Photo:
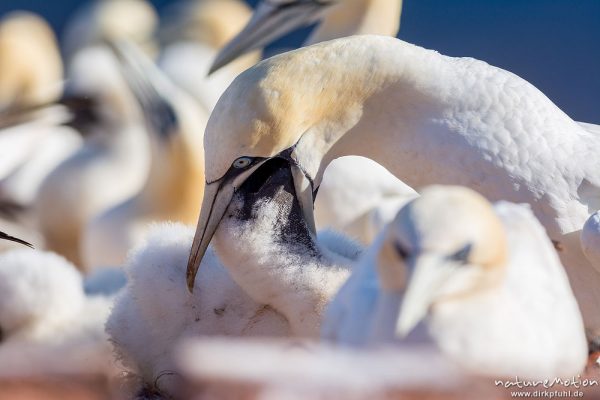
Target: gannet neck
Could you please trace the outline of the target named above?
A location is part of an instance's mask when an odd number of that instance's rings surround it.
[[[305,46],[325,41],[354,35],[371,34],[390,36],[395,37],[398,31],[400,24],[400,17],[402,9],[402,0],[341,0],[330,9],[326,14],[318,27],[305,42]]]
[[[149,177],[144,187],[136,199],[138,212],[165,220],[175,220],[187,224],[193,224],[197,221],[198,215],[204,192],[204,159],[201,147],[191,147],[180,137],[173,137],[169,143],[163,143],[160,150],[155,148],[151,157]]]
[[[425,125],[433,110],[449,107],[446,102],[451,85],[447,81],[449,71],[443,68],[452,60],[435,53],[392,38],[376,36],[363,36],[335,40],[286,53],[264,61],[240,75],[222,96],[209,120],[205,136],[205,146],[207,150],[207,182],[222,178],[234,159],[243,156],[271,157],[298,143],[296,152],[301,153],[303,166],[314,178],[330,159],[321,162],[336,143],[336,151],[329,159],[344,155],[363,155],[376,160],[392,171],[399,168],[390,168],[375,154],[385,146],[391,151],[406,148],[410,153],[418,143],[402,134],[407,128],[420,128]],[[342,141],[343,147],[337,144],[347,133],[351,140]],[[389,114],[392,118],[381,118]]]

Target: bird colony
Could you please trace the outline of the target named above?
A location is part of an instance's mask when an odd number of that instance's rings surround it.
[[[496,382],[594,382],[600,337],[600,169],[594,155],[600,153],[600,126],[573,121],[533,85],[516,75],[473,58],[452,58],[398,39],[402,0],[262,0],[253,11],[242,0],[193,0],[172,5],[160,17],[145,0],[100,0],[79,7],[59,41],[42,17],[24,11],[5,15],[0,22],[0,153],[0,278],[0,387],[14,381],[104,382],[106,398],[157,399],[455,398],[463,394],[510,398],[511,391]],[[317,24],[302,47],[265,58],[262,49],[290,31],[309,24]]]

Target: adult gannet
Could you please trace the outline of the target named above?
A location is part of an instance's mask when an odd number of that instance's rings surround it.
[[[163,40],[166,42],[161,52],[158,62],[161,68],[169,77],[176,84],[193,96],[204,108],[207,112],[211,111],[221,95],[237,75],[259,61],[258,53],[246,54],[217,73],[205,78],[218,51],[239,32],[250,18],[251,10],[245,3],[239,0],[195,0],[180,5],[180,9],[167,21],[162,33]]]
[[[379,343],[408,334],[424,318],[431,337],[440,350],[472,373],[485,375],[539,379],[569,378],[582,373],[587,361],[587,344],[581,316],[564,270],[550,240],[528,207],[501,201],[493,206],[479,194],[462,187],[432,186],[422,190],[421,196],[404,207],[382,235],[377,253],[363,268],[362,276],[351,277],[330,306],[325,331],[327,336],[346,342],[354,336],[364,342]],[[361,281],[366,275],[365,269],[371,270],[376,282]]]
[[[247,25],[220,52],[210,69],[210,73],[216,71],[234,60],[249,51],[267,46],[271,42],[299,27],[320,21],[319,25],[306,41],[304,46],[351,35],[374,34],[396,36],[399,28],[402,8],[402,0],[333,0],[329,1],[309,0],[264,0],[259,3]]]
[[[337,157],[353,154],[373,159],[412,187],[435,183],[464,185],[476,189],[491,200],[504,199],[520,203],[529,203],[551,238],[560,241],[565,249],[560,255],[568,273],[588,328],[600,329],[600,277],[581,253],[578,232],[600,198],[600,170],[590,156],[600,145],[600,138],[573,121],[532,85],[511,73],[470,58],[452,58],[391,38],[372,36],[357,36],[323,43],[267,59],[240,75],[222,96],[211,116],[205,133],[206,175],[207,183],[199,222],[189,262],[188,281],[191,289],[198,265],[236,190],[266,162],[274,158],[285,160],[293,169],[297,195],[309,226],[314,226],[312,209],[313,195],[328,164]]]
[[[56,99],[62,91],[62,84],[63,66],[53,31],[43,19],[34,14],[26,12],[10,13],[0,21],[0,110],[42,104]]]
[[[150,223],[164,221],[173,221],[191,225],[197,221],[204,185],[204,158],[202,140],[208,114],[191,98],[174,84],[141,52],[133,46],[122,43],[114,47],[120,58],[124,73],[144,115],[151,145],[150,166],[146,182],[138,194],[96,216],[88,225],[83,240],[83,258],[87,268],[102,266],[122,266],[128,252],[145,234]]]
[[[290,169],[283,169],[265,182],[258,176],[246,182],[246,188],[229,207],[227,221],[218,229],[215,252],[211,248],[202,262],[201,276],[192,295],[185,290],[185,267],[194,230],[181,225],[161,224],[153,230],[146,241],[131,253],[126,268],[129,277],[127,286],[118,299],[107,325],[107,329],[127,369],[140,378],[142,387],[159,389],[172,395],[180,382],[167,372],[175,370],[171,353],[181,340],[193,336],[289,336],[318,338],[323,308],[349,274],[348,267],[360,252],[361,248],[343,236],[327,234],[314,241],[303,221],[297,201],[293,195],[293,184]],[[277,240],[273,240],[270,232],[277,232]],[[133,390],[141,390],[139,383]]]
[[[104,327],[112,302],[111,297],[99,296],[88,296],[84,294],[82,277],[74,266],[56,254],[26,249],[9,251],[0,255],[0,378],[46,378],[50,376],[106,376],[112,369],[112,353]]]
[[[335,38],[359,34],[375,34],[396,36],[399,28],[402,5],[402,0],[381,1],[363,0],[343,0],[327,2],[307,1],[261,2],[245,29],[233,39],[221,52],[215,61],[214,71],[249,49],[266,46],[269,42],[302,25],[321,18],[319,26],[311,36],[305,41],[304,46]],[[327,170],[319,190],[319,196],[315,203],[315,220],[317,228],[321,229],[330,227],[348,234],[366,244],[370,244],[383,226],[391,220],[400,206],[416,196],[416,192],[396,178],[375,162],[361,157],[349,156],[333,161]]]
[[[92,103],[91,109],[76,114],[78,128],[86,132],[87,137],[83,147],[53,170],[41,185],[36,201],[39,228],[45,239],[47,248],[62,255],[81,268],[81,237],[86,224],[98,213],[129,198],[140,190],[147,176],[148,162],[148,145],[138,104],[121,74],[117,60],[107,47],[90,47],[79,52],[73,61],[69,86],[71,92],[88,98]],[[90,76],[89,70],[96,71]]]

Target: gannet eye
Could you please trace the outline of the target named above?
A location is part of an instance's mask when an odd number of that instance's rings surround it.
[[[465,246],[450,256],[449,258],[454,261],[459,263],[466,264],[472,248],[472,244],[470,243]]]
[[[253,159],[249,157],[241,157],[237,159],[232,163],[232,166],[237,169],[245,168],[249,166],[252,163]]]
[[[402,260],[406,260],[410,255],[410,254],[409,250],[404,247],[403,245],[398,242],[394,242],[395,249]]]

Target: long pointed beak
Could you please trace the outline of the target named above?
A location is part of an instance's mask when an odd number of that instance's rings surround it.
[[[195,284],[195,280],[201,261],[216,230],[232,199],[235,189],[231,182],[216,181],[205,186],[204,195],[199,219],[188,261],[186,277],[188,289],[191,293]]]
[[[187,281],[188,291],[193,292],[196,277],[201,261],[212,238],[234,195],[236,188],[240,186],[263,163],[261,162],[241,173],[234,179],[227,179],[223,178],[219,180],[206,185],[199,218],[188,261],[186,277]]]
[[[293,30],[304,25],[308,25],[318,19],[322,11],[328,7],[330,3],[317,0],[298,0],[290,2],[273,3],[265,0],[258,5],[251,19],[240,33],[229,42],[220,52],[215,59],[209,71],[209,75],[221,68],[242,55],[253,50],[264,47],[273,41]]]
[[[444,279],[444,275],[439,273],[439,267],[440,260],[434,256],[427,255],[423,255],[409,262],[410,269],[413,271],[408,284],[408,287],[403,298],[400,314],[397,325],[397,333],[402,337],[406,336],[419,322],[425,318],[434,300],[437,290]]]

